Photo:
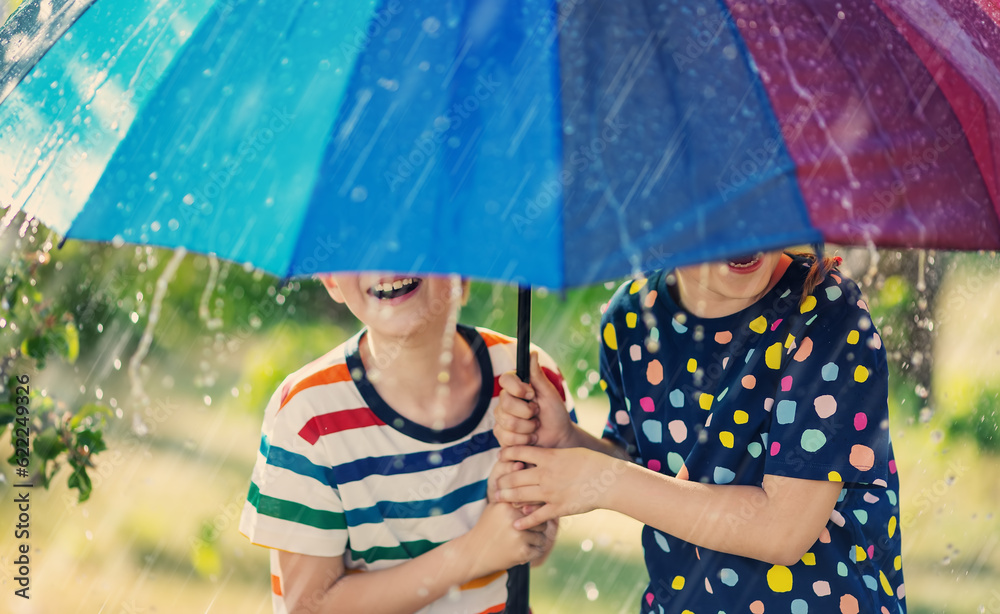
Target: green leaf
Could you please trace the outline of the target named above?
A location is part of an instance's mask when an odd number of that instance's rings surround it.
[[[16,419],[16,406],[10,403],[0,403],[0,428],[12,422]]]
[[[58,435],[54,431],[48,430],[39,434],[35,437],[33,450],[37,456],[45,461],[53,460],[61,453],[67,449],[65,445]]]
[[[42,335],[30,337],[23,340],[21,346],[21,353],[29,357],[38,360],[44,360],[51,347],[51,343],[47,336]]]
[[[66,340],[65,351],[63,355],[70,364],[74,364],[79,354],[80,341],[79,340],[79,333],[74,322],[71,320],[67,322],[63,328],[63,338]]]
[[[69,488],[76,488],[79,492],[79,502],[85,502],[89,497],[92,491],[92,483],[85,466],[80,465],[76,465],[73,472],[70,475],[67,483]]]
[[[83,406],[73,417],[69,423],[70,429],[77,429],[87,417],[96,416],[101,417],[101,423],[103,423],[103,418],[113,416],[111,409],[99,404],[91,403]]]
[[[107,449],[101,432],[89,429],[85,429],[75,434],[75,443],[77,447],[86,446],[90,454],[96,454]]]

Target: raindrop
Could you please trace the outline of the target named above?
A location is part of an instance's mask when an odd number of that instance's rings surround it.
[[[430,67],[430,63],[426,61],[423,61],[418,64],[418,68],[419,70],[424,72],[428,71]]]
[[[319,62],[319,69],[323,71],[329,70],[331,66],[330,60],[324,59]]]
[[[439,30],[441,26],[441,22],[437,18],[433,17],[428,17],[423,21],[422,26],[423,29],[427,34],[432,35],[436,34]]]
[[[943,432],[940,430],[934,430],[930,436],[932,443],[940,443],[943,439]]]
[[[193,194],[189,193],[182,198],[182,202],[187,205],[193,205],[194,203],[194,198]]]
[[[171,231],[175,231],[179,229],[179,224],[178,220],[174,219],[170,219],[168,222],[168,227]]]
[[[362,186],[358,186],[353,188],[351,192],[351,197],[352,201],[360,203],[366,200],[368,193],[366,188]]]
[[[136,312],[132,312],[130,315],[130,320],[134,323],[138,323],[139,318],[139,314]]]
[[[589,601],[594,601],[599,597],[599,592],[596,586],[593,582],[589,582],[584,585],[584,589],[586,596]]]
[[[98,333],[102,333],[104,328],[102,323],[98,323],[96,328]]]
[[[112,246],[116,248],[121,248],[125,243],[124,238],[120,235],[115,235],[111,241]]]
[[[593,548],[594,544],[592,540],[588,538],[589,539],[584,539],[581,543],[581,550],[585,552],[590,552]]]
[[[206,395],[203,397],[203,401],[206,406],[211,406],[212,402],[212,399],[210,395]]]
[[[113,366],[116,371],[121,369],[122,364],[121,359],[117,358],[114,361]]]
[[[392,79],[380,78],[377,82],[379,86],[380,86],[388,91],[397,91],[399,88],[399,81]]]
[[[428,458],[428,462],[432,465],[439,465],[442,463],[443,459],[442,455],[439,452],[435,451],[429,454]]]

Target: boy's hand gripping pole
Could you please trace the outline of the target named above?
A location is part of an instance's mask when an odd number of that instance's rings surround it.
[[[530,382],[530,326],[531,292],[530,286],[519,286],[518,293],[516,375],[524,382]],[[530,564],[523,564],[508,570],[507,595],[505,614],[529,614],[529,596]]]

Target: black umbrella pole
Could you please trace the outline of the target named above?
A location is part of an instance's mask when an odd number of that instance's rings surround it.
[[[530,326],[531,290],[529,286],[519,286],[518,293],[517,341],[516,368],[516,374],[524,382],[529,382],[530,364]],[[529,614],[530,567],[527,563],[508,569],[508,579],[507,583],[508,595],[504,614]]]

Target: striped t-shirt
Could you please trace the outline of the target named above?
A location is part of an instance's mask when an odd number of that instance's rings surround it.
[[[239,529],[254,543],[271,548],[315,556],[343,556],[347,573],[378,570],[400,564],[472,529],[486,505],[487,479],[497,459],[499,446],[492,432],[495,406],[500,389],[496,378],[515,367],[515,340],[491,331],[459,325],[459,331],[475,352],[483,379],[479,399],[470,416],[459,424],[439,432],[402,417],[383,401],[369,382],[357,348],[364,331],[287,378],[272,397],[265,411],[259,451]],[[472,614],[502,611],[506,598],[506,572],[500,572],[472,582],[422,610],[422,614],[439,613]],[[276,550],[271,550],[272,586],[275,613],[284,614],[281,573]],[[571,411],[571,396],[552,359],[539,350],[542,368],[563,394]]]

